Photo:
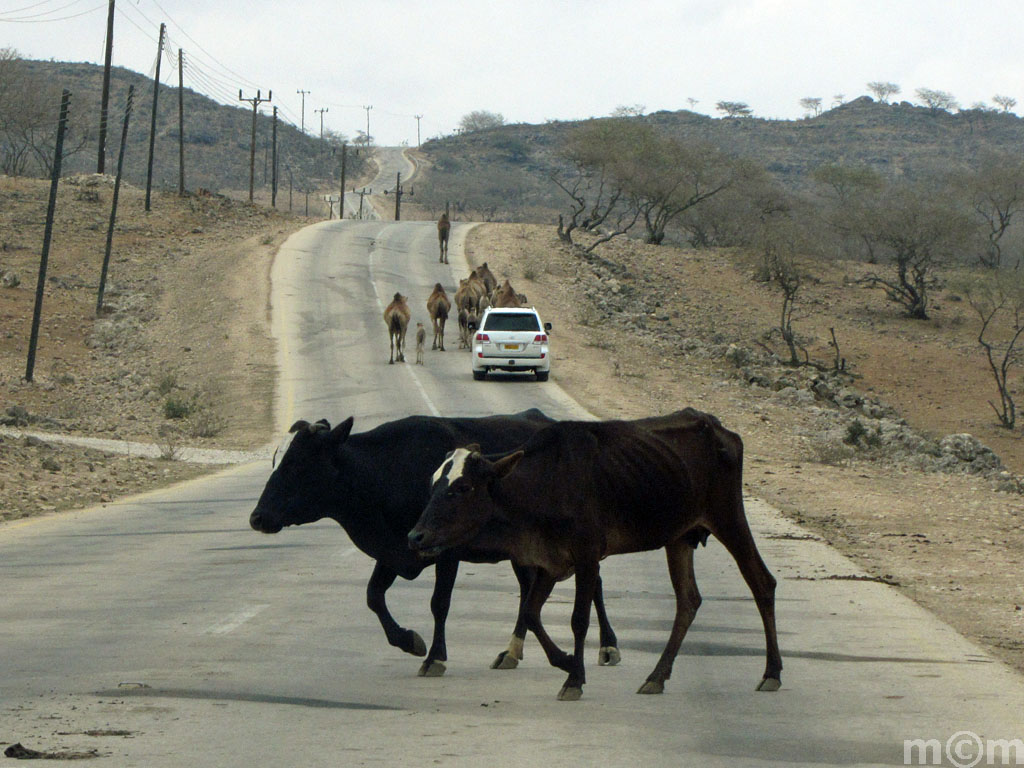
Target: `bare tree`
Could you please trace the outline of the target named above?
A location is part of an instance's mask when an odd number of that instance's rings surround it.
[[[840,93],[834,95],[833,98],[832,107],[836,107],[841,106],[845,103],[845,94]]]
[[[866,84],[868,88],[881,103],[888,103],[890,96],[898,95],[901,91],[900,86],[896,83],[880,81],[873,81]]]
[[[821,112],[822,100],[820,97],[806,97],[800,99],[799,103],[802,108],[807,111],[808,115],[818,116]]]
[[[1009,379],[1010,369],[1020,361],[1022,356],[1018,344],[1024,335],[1024,280],[1020,273],[1003,273],[991,275],[966,286],[965,291],[968,301],[977,314],[981,323],[977,339],[984,350],[999,393],[999,404],[989,401],[1002,426],[1011,430],[1015,427],[1016,407]]]
[[[748,104],[744,102],[732,101],[720,101],[716,103],[716,110],[724,113],[726,117],[750,117],[752,114],[752,110]]]
[[[840,239],[844,250],[855,248],[862,251],[861,255],[869,263],[877,263],[879,245],[870,215],[877,199],[884,186],[884,181],[878,173],[869,167],[830,163],[817,167],[811,177],[822,186],[826,200],[825,211],[826,219]]]
[[[686,100],[689,105],[691,111],[693,111],[696,106],[699,102],[699,100],[691,97],[688,97]]]
[[[992,97],[993,102],[1002,108],[1002,112],[1010,112],[1017,103],[1017,100],[1012,97],[998,94]]]
[[[959,105],[953,95],[945,91],[925,88],[920,88],[915,91],[918,98],[935,114],[941,111],[953,111],[959,109]]]
[[[625,187],[644,221],[646,231],[645,242],[660,245],[664,240],[667,226],[685,212],[718,194],[733,184],[736,179],[737,166],[711,145],[666,137],[649,130],[633,147],[618,171]]]
[[[565,159],[570,170],[561,174],[552,174],[552,180],[571,200],[567,222],[564,216],[559,215],[558,234],[560,239],[574,245],[573,232],[577,229],[599,234],[598,239],[582,249],[590,253],[601,244],[628,232],[638,221],[640,212],[625,191],[623,163],[636,134],[645,134],[649,129],[624,120],[607,120],[583,124],[570,136],[565,153]]]
[[[482,110],[477,110],[464,115],[459,122],[459,126],[463,132],[471,132],[499,127],[505,124],[505,120],[503,114]]]
[[[985,249],[978,255],[982,265],[994,269],[1001,265],[1003,256],[1002,241],[1016,215],[1024,209],[1024,161],[1014,155],[992,154],[985,158],[978,169],[971,173],[966,182],[974,209],[983,223],[982,229],[987,241]]]
[[[798,294],[802,284],[802,277],[795,259],[796,246],[785,225],[781,226],[767,223],[763,230],[760,244],[766,278],[778,286],[782,295],[782,300],[778,329],[791,357],[787,364],[795,367],[801,365],[795,333],[791,324]]]
[[[875,237],[891,258],[893,273],[888,275],[869,273],[860,282],[883,289],[889,299],[903,307],[908,316],[918,319],[928,319],[930,291],[936,281],[935,272],[938,266],[970,238],[972,223],[944,190],[935,190],[934,185],[901,183],[892,185],[878,201],[870,215]]]

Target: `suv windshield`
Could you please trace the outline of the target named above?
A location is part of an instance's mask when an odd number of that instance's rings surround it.
[[[485,331],[541,331],[537,315],[530,313],[503,314],[492,312],[487,316]]]

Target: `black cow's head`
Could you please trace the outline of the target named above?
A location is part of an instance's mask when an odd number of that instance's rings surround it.
[[[290,443],[271,475],[250,518],[251,528],[264,533],[276,533],[286,526],[310,523],[329,515],[332,510],[330,499],[337,494],[337,481],[338,473],[336,459],[340,446],[347,440],[354,420],[350,417],[332,429],[326,420],[310,423],[303,420],[297,421],[288,432],[293,436]]]
[[[480,453],[478,444],[452,451],[433,476],[430,500],[419,520],[408,536],[410,547],[425,557],[433,557],[445,549],[465,544],[474,538],[495,514],[496,506],[490,492],[491,481],[502,478],[514,469],[524,454],[521,450],[495,461],[489,460]]]

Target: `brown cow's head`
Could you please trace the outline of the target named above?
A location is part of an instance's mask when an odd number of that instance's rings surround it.
[[[431,497],[417,524],[408,535],[410,547],[425,557],[433,557],[446,549],[464,544],[472,540],[495,514],[496,506],[491,495],[491,481],[502,478],[514,469],[524,454],[520,450],[494,462],[480,454],[478,445],[471,445],[451,452],[432,478]]]

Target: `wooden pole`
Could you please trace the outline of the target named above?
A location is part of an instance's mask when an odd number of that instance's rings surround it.
[[[63,89],[51,180],[51,184],[40,264],[31,329],[25,380],[31,382],[33,377],[48,260],[51,242],[63,153],[63,145],[71,93]]]
[[[179,47],[178,58],[178,82],[179,86],[178,93],[179,152],[179,197],[185,196],[185,179],[184,146],[183,89],[183,51]]]
[[[251,132],[250,155],[249,201],[253,203],[254,195],[255,148],[256,141],[257,110],[260,103],[272,101],[272,91],[268,91],[268,96],[265,100],[261,96],[261,91],[258,90],[256,96],[248,99],[243,98],[241,88],[239,91],[239,100],[248,102],[252,104],[253,112]]]
[[[151,195],[155,142],[157,111],[163,43],[166,25],[161,23],[159,32],[158,49],[154,82],[154,87],[149,148],[147,178],[145,200],[145,211],[149,212],[151,208]]]
[[[276,208],[276,202],[278,183],[278,167],[277,144],[277,117],[278,109],[276,105],[273,109],[272,138],[272,207]]]
[[[343,143],[341,149],[340,191],[340,197],[339,220],[344,219],[344,202],[345,194],[346,172],[346,166],[347,144]]]
[[[112,43],[114,22],[115,0],[109,0],[106,34],[104,68],[103,75],[101,101],[101,110],[99,130],[97,172],[102,175],[105,171],[105,150],[108,116],[112,52]]]
[[[104,258],[101,271],[96,308],[97,315],[101,312],[105,287],[112,247],[112,240],[115,226],[125,153],[128,135],[129,121],[133,106],[134,94],[134,85],[130,85],[127,98],[122,130],[114,189],[112,199],[111,211],[108,228]]]

